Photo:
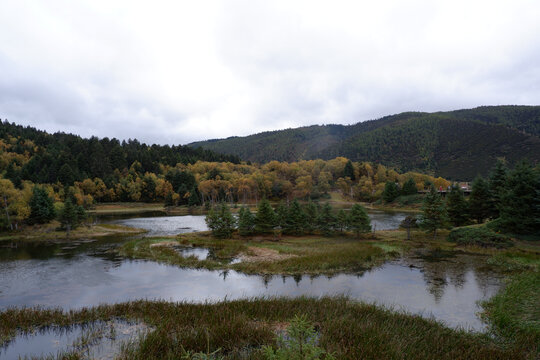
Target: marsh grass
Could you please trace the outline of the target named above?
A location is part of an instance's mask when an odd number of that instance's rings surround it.
[[[487,301],[482,304],[485,310],[483,315],[491,323],[494,333],[519,344],[519,346],[530,349],[532,354],[540,355],[540,272],[534,271],[518,274],[513,276],[503,290]]]
[[[231,269],[250,274],[334,274],[340,272],[360,272],[382,264],[387,260],[400,255],[400,249],[404,244],[389,242],[384,244],[379,241],[374,241],[367,238],[361,239],[345,236],[326,237],[314,236],[290,237],[282,237],[279,241],[275,241],[273,237],[261,237],[245,238],[237,237],[230,239],[216,239],[209,235],[198,233],[178,236],[175,240],[179,245],[201,247],[211,249],[213,255],[212,259],[200,260],[194,257],[185,257],[171,246],[151,246],[160,242],[172,240],[163,238],[141,239],[130,240],[120,248],[120,254],[132,258],[149,259],[183,267],[213,269]],[[266,249],[285,256],[277,259],[261,257],[253,260],[230,264],[231,259],[251,254],[253,248]]]
[[[251,299],[203,304],[137,301],[64,312],[59,310],[34,308],[10,309],[0,313],[0,331],[3,343],[20,331],[31,331],[36,328],[54,325],[61,326],[117,318],[137,320],[152,326],[154,330],[124,348],[120,359],[173,359],[184,353],[215,353],[226,359],[264,359],[263,346],[276,346],[276,324],[286,323],[299,314],[305,314],[306,320],[315,325],[319,335],[318,346],[341,359],[526,359],[528,349],[514,344],[503,347],[486,335],[450,329],[435,321],[366,304],[354,302],[345,297],[316,299],[303,297],[294,299],[275,298],[265,299]]]

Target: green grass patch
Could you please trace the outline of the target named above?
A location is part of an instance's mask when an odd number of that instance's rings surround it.
[[[230,239],[216,239],[205,232],[195,234],[184,234],[174,238],[135,239],[127,242],[118,250],[121,255],[132,258],[148,259],[175,265],[182,267],[214,269],[231,269],[250,274],[334,274],[340,272],[360,272],[381,264],[391,258],[399,256],[399,246],[377,242],[377,246],[367,239],[360,240],[347,236],[335,237],[306,236],[300,237],[284,237],[277,241],[270,237],[259,237],[247,238],[237,237]],[[183,257],[174,247],[176,246],[190,246],[206,248],[211,250],[212,258],[204,260],[199,260],[193,257]],[[229,264],[230,260],[239,257],[243,260],[239,263]],[[155,246],[159,243],[168,243],[173,246]]]
[[[511,247],[515,245],[510,237],[496,233],[484,226],[482,227],[467,227],[455,229],[451,231],[447,238],[448,242],[453,242],[461,246],[469,246],[490,247],[500,249]]]
[[[482,304],[485,310],[483,315],[491,324],[495,333],[501,335],[505,338],[510,339],[517,343],[519,347],[529,348],[532,354],[540,355],[540,272],[536,271],[519,274],[512,277],[504,289],[489,300]]]
[[[56,310],[34,308],[10,309],[0,313],[0,344],[5,344],[18,332],[30,332],[38,328],[55,324],[59,326],[118,318],[141,321],[155,329],[124,350],[119,359],[178,359],[180,354],[213,353],[225,359],[265,359],[263,346],[277,347],[276,335],[288,327],[292,319],[299,315],[314,325],[318,337],[317,346],[340,359],[526,359],[528,349],[514,345],[502,347],[493,339],[485,335],[450,329],[435,321],[366,304],[341,298],[252,299],[202,304],[137,301],[64,312]]]

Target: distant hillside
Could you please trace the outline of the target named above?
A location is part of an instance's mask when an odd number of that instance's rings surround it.
[[[312,126],[261,133],[249,136],[197,142],[188,145],[223,153],[236,155],[243,159],[258,162],[266,162],[271,160],[290,161],[319,158],[328,159],[343,155],[355,161],[372,161],[395,167],[402,171],[416,170],[434,173],[439,176],[457,179],[471,179],[478,174],[486,175],[497,158],[504,158],[511,163],[524,158],[536,162],[540,161],[540,106],[488,106],[471,109],[432,113],[408,112],[346,126],[340,125]]]
[[[194,149],[187,146],[147,145],[136,140],[122,141],[115,139],[93,137],[86,139],[76,135],[59,132],[52,134],[28,126],[26,127],[7,122],[0,121],[0,172],[6,171],[5,176],[18,184],[22,180],[30,180],[36,183],[54,183],[65,178],[78,181],[88,178],[100,177],[111,184],[116,171],[121,171],[134,165],[143,173],[148,172],[160,173],[163,165],[173,166],[179,163],[194,163],[199,160],[240,163],[240,159],[232,155],[222,155],[206,149]],[[10,151],[3,151],[9,147]]]

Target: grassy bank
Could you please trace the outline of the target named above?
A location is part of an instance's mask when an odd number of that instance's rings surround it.
[[[139,343],[126,347],[120,359],[175,359],[185,352],[215,352],[226,359],[264,359],[261,349],[262,345],[275,345],[276,333],[282,331],[295,315],[304,314],[314,324],[319,335],[319,345],[339,359],[527,359],[529,349],[514,345],[503,347],[487,336],[447,328],[437,322],[420,317],[391,311],[374,306],[351,301],[345,298],[324,298],[320,299],[299,298],[295,299],[254,299],[202,304],[139,301],[68,312],[57,310],[27,309],[11,309],[0,313],[0,344],[9,341],[18,331],[29,332],[36,328],[52,325],[67,326],[71,324],[116,318],[122,318],[142,321],[156,329],[141,339]]]
[[[231,269],[250,274],[334,274],[340,272],[360,272],[378,265],[391,258],[398,256],[407,245],[400,242],[389,241],[383,242],[375,239],[370,235],[363,239],[343,235],[334,237],[308,236],[297,237],[285,236],[276,241],[273,237],[258,236],[245,238],[239,237],[223,240],[214,238],[208,233],[197,233],[193,234],[185,234],[170,238],[135,239],[124,244],[119,250],[122,255],[132,258],[139,258],[150,259],[183,267],[214,269]],[[211,256],[205,260],[199,260],[194,257],[185,257],[177,250],[181,247],[201,247],[211,249]],[[239,259],[238,263],[230,264],[231,259]]]
[[[63,230],[59,230],[60,224],[58,221],[53,221],[47,224],[28,226],[18,231],[6,232],[0,234],[0,241],[45,241],[58,240],[60,241],[116,235],[132,235],[146,232],[145,230],[116,224],[88,224],[82,225],[76,229],[70,231],[69,236],[67,232]]]
[[[536,271],[531,271],[515,275],[509,280],[507,285],[495,296],[482,304],[485,310],[484,317],[489,320],[494,333],[517,344],[521,347],[528,348],[540,355],[540,272]]]
[[[103,203],[99,204],[96,204],[94,208],[88,211],[89,214],[100,215],[126,215],[149,212],[156,211],[165,211],[164,204],[162,203]]]

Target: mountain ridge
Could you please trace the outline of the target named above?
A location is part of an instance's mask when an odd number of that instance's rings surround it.
[[[498,158],[504,158],[511,164],[525,157],[534,162],[540,161],[540,106],[504,105],[500,106],[482,106],[476,108],[434,112],[405,112],[349,125],[330,124],[326,125],[315,125],[265,132],[242,137],[233,137],[195,142],[187,145],[238,156],[244,160],[257,162],[306,160],[318,158],[327,159],[343,155],[354,161],[373,161],[405,171],[412,170],[428,172],[445,177],[468,180],[478,175],[486,175]]]

